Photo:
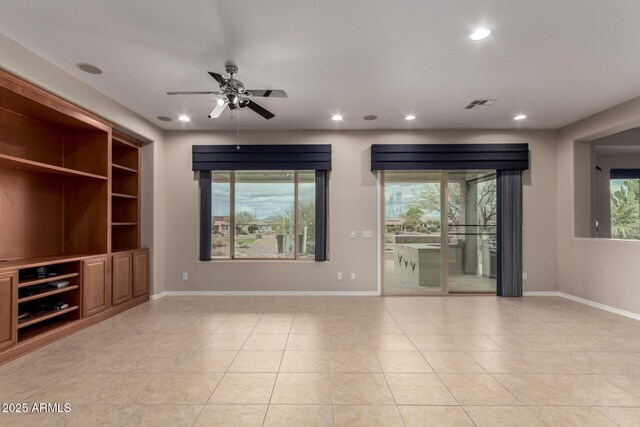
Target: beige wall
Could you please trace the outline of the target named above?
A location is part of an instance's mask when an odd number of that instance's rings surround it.
[[[152,124],[137,114],[21,46],[0,33],[0,68],[4,69],[104,118],[122,128],[151,142],[143,150],[143,163],[145,167],[143,171],[143,215],[142,244],[151,248],[152,254],[151,258],[152,270],[151,279],[154,293],[161,292],[164,288],[164,273],[162,269],[164,258],[164,178],[161,165],[149,168],[154,162],[161,162],[163,158],[162,146],[164,135],[161,129]]]
[[[588,146],[584,141],[589,141],[638,126],[640,122],[640,97],[587,118],[561,129],[558,145],[558,246],[560,291],[575,296],[636,313],[640,312],[640,242],[574,237],[589,235],[589,215],[581,215],[591,210],[590,172],[591,158],[585,152]]]
[[[552,131],[290,131],[286,132],[244,132],[240,134],[241,142],[247,144],[272,144],[285,143],[308,144],[333,144],[333,167],[330,180],[330,261],[324,263],[292,261],[215,261],[207,263],[198,262],[198,185],[191,167],[191,147],[195,144],[236,144],[236,134],[232,132],[167,132],[164,170],[167,177],[166,210],[167,238],[166,261],[166,290],[173,291],[352,291],[376,292],[377,288],[378,229],[377,224],[377,177],[370,170],[370,145],[378,143],[530,143],[531,169],[524,175],[524,269],[528,274],[525,291],[557,291],[556,213],[556,149],[557,133]],[[373,230],[376,238],[369,240],[361,239],[362,230]],[[343,272],[345,280],[336,281],[336,272]],[[182,272],[189,272],[189,281],[182,281]],[[351,230],[356,230],[358,238],[354,240],[349,235]],[[357,281],[349,279],[351,272],[356,272]]]

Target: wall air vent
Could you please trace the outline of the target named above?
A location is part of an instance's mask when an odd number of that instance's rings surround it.
[[[465,108],[466,109],[472,109],[480,107],[488,107],[492,105],[499,100],[495,99],[476,99],[469,103]]]

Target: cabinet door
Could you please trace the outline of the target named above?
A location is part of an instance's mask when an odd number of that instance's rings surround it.
[[[83,317],[90,316],[106,309],[108,304],[107,285],[107,261],[106,257],[91,259],[82,261],[82,309]]]
[[[123,303],[131,299],[132,291],[132,254],[130,253],[121,253],[112,256],[112,304],[115,306]]]
[[[148,268],[149,263],[148,250],[141,251],[137,251],[133,253],[133,298],[146,294],[149,290],[149,277],[148,273],[149,267]]]
[[[8,273],[0,273],[0,350],[10,347],[16,343],[17,333],[17,272],[10,272]]]

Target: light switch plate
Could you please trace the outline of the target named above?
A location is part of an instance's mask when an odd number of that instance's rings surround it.
[[[356,231],[351,231],[350,233],[350,237],[353,239],[357,238],[356,237]]]
[[[374,232],[365,230],[365,231],[362,232],[362,238],[365,239],[372,239],[373,237],[373,233]]]

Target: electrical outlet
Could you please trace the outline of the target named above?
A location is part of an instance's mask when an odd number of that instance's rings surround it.
[[[527,280],[527,273],[525,272],[524,271],[522,276],[523,280]]]
[[[354,280],[356,279],[356,273],[351,273],[351,279]]]
[[[337,275],[337,280],[343,280],[343,276],[341,272],[338,272]]]
[[[182,280],[187,281],[188,279],[188,274],[187,272],[183,272],[182,275]]]
[[[350,235],[351,239],[355,239],[356,237],[356,231],[353,231],[353,229],[350,233]]]

